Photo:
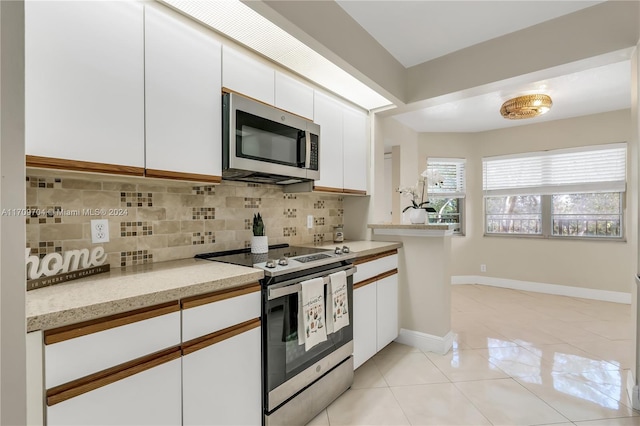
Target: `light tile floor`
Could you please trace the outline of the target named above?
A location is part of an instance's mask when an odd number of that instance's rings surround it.
[[[640,425],[640,414],[629,407],[626,391],[627,372],[633,363],[631,306],[627,305],[476,285],[452,286],[452,329],[457,334],[453,349],[444,356],[423,352],[413,347],[392,343],[356,370],[353,386],[313,420],[309,425],[540,425],[623,426]]]

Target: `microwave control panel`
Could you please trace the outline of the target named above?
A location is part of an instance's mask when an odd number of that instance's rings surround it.
[[[318,163],[319,154],[319,150],[318,135],[311,134],[311,140],[310,149],[311,147],[309,169],[314,170],[319,170]]]

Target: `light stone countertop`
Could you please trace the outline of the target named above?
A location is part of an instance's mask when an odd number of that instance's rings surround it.
[[[431,230],[451,230],[455,228],[455,225],[449,224],[392,224],[369,224],[367,228],[374,229],[408,229]]]
[[[114,268],[110,272],[35,290],[28,291],[26,296],[27,332],[48,329],[177,300],[187,297],[239,286],[255,282],[263,278],[262,270],[235,265],[196,259],[186,259],[175,261],[161,262],[125,268]]]
[[[367,241],[353,240],[345,240],[344,242],[338,243],[329,242],[322,245],[314,245],[309,247],[321,248],[331,250],[335,249],[335,247],[341,247],[346,245],[351,251],[356,253],[357,257],[361,257],[384,252],[402,247],[402,243],[400,242]]]

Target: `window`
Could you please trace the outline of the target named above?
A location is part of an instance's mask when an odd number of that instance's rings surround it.
[[[626,143],[606,145],[496,157],[483,158],[483,186],[485,198],[485,234],[528,235],[551,237],[568,237],[602,239],[619,239],[623,238],[623,204],[626,181]]]
[[[487,197],[485,200],[486,222],[486,232],[500,234],[525,234],[542,235],[542,207],[541,196],[537,195],[511,195],[513,196],[495,197]]]
[[[440,223],[455,224],[454,234],[463,234],[463,217],[465,193],[465,159],[435,158],[428,158],[427,163],[428,200],[430,204],[437,212],[429,212],[429,223]]]

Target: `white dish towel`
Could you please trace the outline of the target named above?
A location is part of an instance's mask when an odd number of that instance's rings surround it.
[[[330,280],[328,291],[329,296],[327,324],[327,332],[329,333],[336,332],[342,328],[349,325],[349,308],[347,288],[347,280],[345,270],[328,275]]]
[[[298,316],[298,332],[299,344],[305,343],[305,351],[307,351],[316,345],[327,340],[327,332],[325,318],[324,287],[324,281],[321,277],[301,282],[301,290],[298,296],[299,303]]]

